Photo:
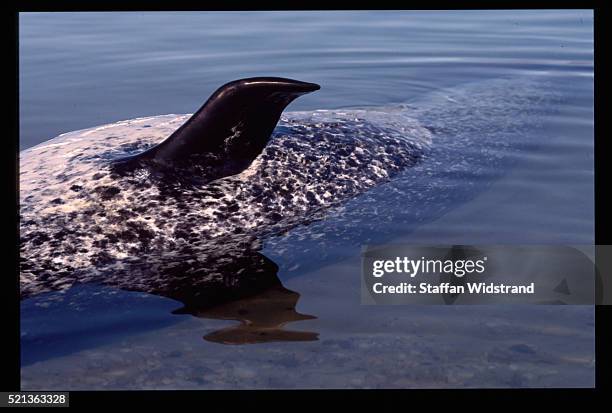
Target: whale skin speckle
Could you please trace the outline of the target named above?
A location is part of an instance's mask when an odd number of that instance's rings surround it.
[[[390,179],[397,173],[418,163],[426,155],[432,134],[415,120],[402,115],[371,110],[341,111],[291,112],[284,114],[264,150],[247,169],[240,173],[203,184],[186,179],[171,179],[143,167],[125,175],[117,175],[110,166],[113,159],[141,152],[157,144],[188,119],[190,115],[167,115],[135,119],[68,133],[21,152],[20,157],[20,283],[22,299],[47,291],[64,290],[77,283],[102,282],[128,289],[151,291],[167,288],[172,279],[168,274],[192,277],[194,283],[235,282],[210,262],[221,263],[249,249],[256,249],[262,239],[324,217],[326,211]]]

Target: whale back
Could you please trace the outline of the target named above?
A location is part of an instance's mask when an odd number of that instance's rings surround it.
[[[368,110],[297,112],[284,114],[264,150],[247,169],[240,173],[203,184],[172,180],[172,185],[159,185],[159,178],[147,167],[138,168],[128,175],[115,174],[112,167],[113,160],[147,151],[188,119],[190,115],[169,115],[137,119],[66,134],[21,153],[21,250],[22,298],[47,290],[68,288],[75,283],[99,280],[124,287],[152,291],[176,278],[175,264],[182,261],[181,274],[200,273],[203,267],[208,270],[199,280],[222,282],[223,274],[214,270],[223,259],[245,249],[257,249],[260,241],[323,217],[326,211],[393,177],[397,173],[418,163],[427,152],[432,135],[416,121],[402,115]]]
[[[262,153],[243,172],[205,183],[172,180],[163,186],[153,170],[144,166],[124,175],[114,173],[110,166],[113,160],[150,150],[189,119],[190,115],[169,115],[136,119],[65,134],[21,153],[21,276],[22,298],[47,290],[65,289],[79,282],[99,281],[123,288],[156,293],[172,291],[182,279],[185,285],[233,285],[244,277],[244,268],[234,268],[229,262],[249,251],[261,251],[262,241],[270,248],[262,251],[285,269],[311,260],[313,247],[333,258],[350,243],[384,242],[399,231],[405,234],[419,224],[433,220],[483,191],[515,161],[522,147],[530,146],[540,131],[538,124],[555,93],[547,83],[512,79],[477,83],[441,93],[412,104],[376,108],[284,113]]]

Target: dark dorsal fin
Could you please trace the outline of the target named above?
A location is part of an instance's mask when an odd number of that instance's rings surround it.
[[[144,167],[172,174],[190,174],[200,182],[206,182],[241,172],[248,167],[264,148],[285,107],[296,98],[302,95],[320,89],[319,85],[290,79],[271,77],[257,77],[237,80],[226,84],[219,88],[193,116],[171,135],[159,144],[137,155],[116,160],[113,165],[116,172],[125,173]]]

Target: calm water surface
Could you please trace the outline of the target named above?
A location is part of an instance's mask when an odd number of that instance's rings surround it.
[[[387,217],[394,225],[384,228],[384,242],[443,243],[593,243],[593,17],[590,11],[541,11],[162,13],[28,13],[20,15],[20,148],[25,149],[65,132],[141,116],[194,112],[218,86],[233,79],[251,76],[283,76],[321,84],[322,90],[293,102],[288,111],[391,105],[415,101],[447,87],[499,78],[516,77],[546,81],[560,98],[545,108],[537,138],[501,176],[471,197],[458,198],[439,216],[417,225],[398,212]],[[170,313],[181,306],[170,299],[94,286],[82,286],[22,302],[22,381],[24,389],[172,388],[401,387],[593,386],[594,382],[594,310],[590,307],[363,307],[359,305],[360,245],[370,241],[357,229],[328,251],[288,234],[287,240],[269,244],[262,252],[280,266],[278,276],[289,291],[276,291],[240,304],[251,310],[254,327],[246,330],[229,319],[237,309],[230,306],[194,316]],[[264,329],[283,341],[225,346],[218,341],[238,343]],[[289,306],[296,310],[281,318],[274,315]]]

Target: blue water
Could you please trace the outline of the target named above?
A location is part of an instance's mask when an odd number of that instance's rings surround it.
[[[289,111],[389,105],[415,101],[448,87],[509,77],[543,80],[561,97],[542,111],[540,127],[531,145],[521,152],[515,164],[474,196],[460,197],[434,219],[417,224],[398,212],[389,214],[385,240],[429,244],[460,243],[541,243],[592,244],[594,240],[593,127],[593,18],[591,10],[546,11],[531,11],[127,13],[28,13],[20,15],[20,148],[25,149],[61,133],[130,118],[160,114],[194,112],[218,86],[233,79],[251,76],[282,76],[321,84],[321,90],[292,102]],[[22,302],[22,383],[25,388],[250,388],[307,387],[443,387],[592,386],[594,382],[594,311],[589,307],[446,308],[442,307],[363,307],[359,305],[359,247],[367,239],[355,230],[346,242],[335,242],[333,254],[287,237],[289,257],[274,244],[263,251],[280,266],[279,277],[286,287],[301,294],[296,310],[318,318],[290,324],[289,329],[319,333],[319,341],[227,346],[203,340],[202,336],[236,323],[170,313],[181,305],[169,299],[90,286],[68,292],[64,298],[53,294]]]

